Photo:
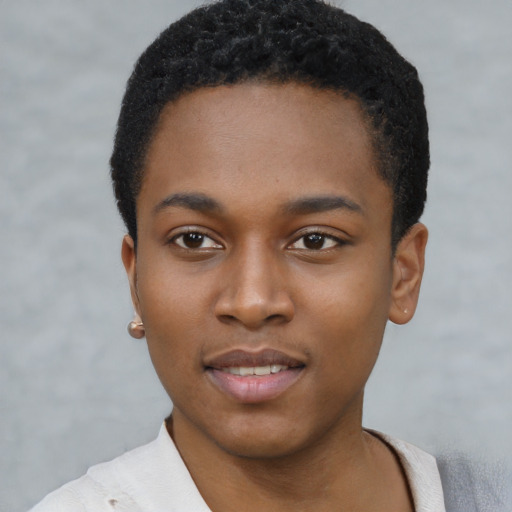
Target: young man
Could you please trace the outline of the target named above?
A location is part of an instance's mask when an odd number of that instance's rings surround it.
[[[155,442],[90,469],[87,475],[48,496],[34,511],[261,511],[444,511],[442,491],[435,459],[409,444],[361,427],[364,388],[379,353],[386,322],[405,323],[414,315],[423,271],[427,229],[418,222],[424,207],[429,160],[427,124],[422,87],[415,71],[374,28],[333,7],[315,0],[223,0],[192,12],[163,32],[138,60],[123,101],[111,164],[118,206],[128,229],[121,251],[137,316],[128,328],[134,337],[146,337],[153,364],[174,405]]]

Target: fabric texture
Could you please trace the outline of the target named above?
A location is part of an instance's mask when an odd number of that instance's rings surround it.
[[[111,461],[91,467],[84,476],[67,484],[50,494],[29,512],[211,512],[198,491],[166,428],[164,423],[156,440],[148,444],[130,451]],[[435,459],[415,446],[375,431],[368,431],[389,445],[396,453],[404,469],[413,496],[416,512],[445,512],[441,482]]]
[[[499,460],[486,460],[474,455],[459,452],[441,453],[437,458],[438,465],[443,485],[446,509],[450,512],[512,512],[512,469],[505,459]]]
[[[415,512],[445,512],[442,483],[435,458],[411,444],[373,430],[367,430],[372,434],[381,439],[392,448],[398,457],[406,475],[413,498],[415,508]]]

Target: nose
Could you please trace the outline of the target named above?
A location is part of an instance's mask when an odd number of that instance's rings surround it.
[[[279,261],[278,255],[273,254],[271,249],[263,249],[260,244],[258,249],[248,247],[227,261],[220,293],[215,305],[215,315],[223,322],[243,324],[247,329],[256,330],[268,324],[284,324],[291,321],[295,314],[295,307],[287,287],[286,271],[283,267],[283,262]]]

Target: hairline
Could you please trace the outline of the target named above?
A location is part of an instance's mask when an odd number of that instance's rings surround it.
[[[363,99],[355,93],[345,88],[337,88],[333,86],[325,86],[319,83],[312,76],[310,80],[304,78],[291,76],[285,77],[270,73],[266,71],[252,76],[242,78],[234,82],[221,82],[209,84],[199,84],[185,88],[167,101],[159,109],[158,116],[150,130],[147,141],[144,146],[141,161],[135,173],[137,186],[133,193],[133,198],[135,205],[135,247],[137,243],[138,234],[137,217],[137,201],[143,186],[146,174],[148,156],[152,145],[159,130],[162,125],[165,112],[169,106],[174,104],[184,97],[188,95],[203,89],[214,89],[220,87],[235,87],[241,85],[284,86],[292,84],[306,86],[317,91],[331,92],[343,98],[356,101],[364,126],[369,138],[372,155],[371,160],[375,166],[374,170],[377,176],[384,182],[391,192],[391,199],[392,217],[390,229],[390,235],[392,242],[392,250],[393,254],[399,240],[394,240],[395,218],[396,206],[394,188],[392,180],[386,177],[386,164],[383,160],[383,156],[392,157],[389,153],[389,142],[383,141],[383,135],[373,124],[373,119],[365,107]]]

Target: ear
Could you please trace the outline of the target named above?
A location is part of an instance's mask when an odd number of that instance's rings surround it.
[[[136,261],[135,243],[130,235],[125,235],[122,242],[121,257],[128,277],[132,301],[135,311],[135,315],[139,317],[133,320],[141,322],[140,313],[140,308],[137,290]]]
[[[396,324],[404,324],[410,321],[414,314],[417,305],[424,268],[425,254],[425,249],[428,238],[428,230],[422,223],[414,224],[399,243],[396,249],[393,264],[393,281],[391,295],[392,300],[389,313],[389,319]]]

